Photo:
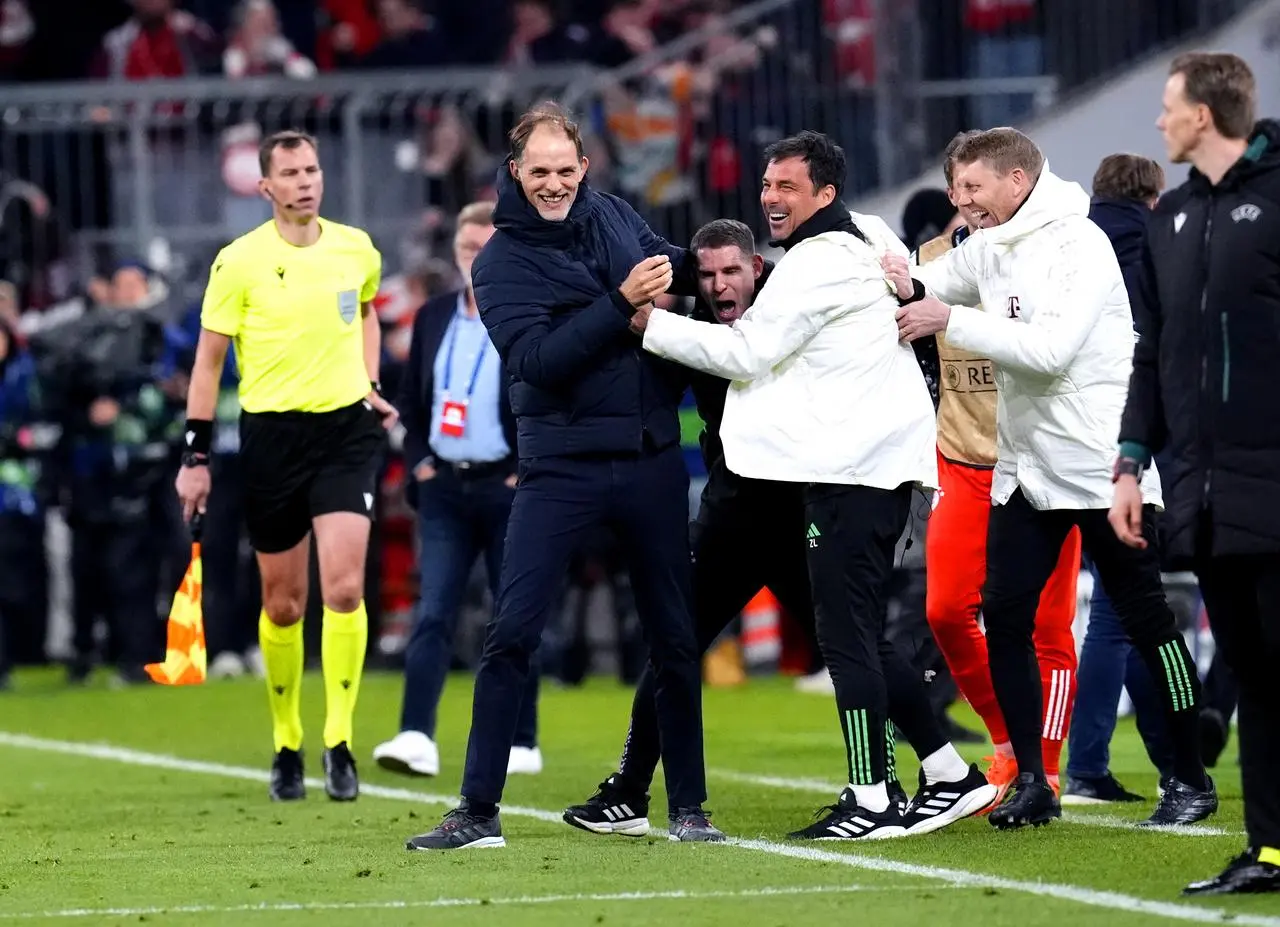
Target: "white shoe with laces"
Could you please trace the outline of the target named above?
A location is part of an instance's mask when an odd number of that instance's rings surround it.
[[[542,757],[539,747],[524,747],[516,746],[511,748],[507,771],[509,775],[516,774],[536,775],[542,772],[543,764]]]
[[[426,734],[416,731],[402,731],[390,740],[377,745],[373,751],[373,759],[382,768],[394,772],[408,775],[429,776],[438,776],[440,769],[439,752],[436,744]]]

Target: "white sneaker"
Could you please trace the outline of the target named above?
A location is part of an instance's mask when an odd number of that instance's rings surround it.
[[[509,775],[514,774],[524,774],[535,775],[542,772],[543,764],[542,757],[539,747],[524,747],[516,746],[511,748],[508,767],[507,771]]]
[[[402,731],[390,740],[376,746],[373,751],[373,758],[379,766],[390,771],[408,775],[435,776],[439,774],[440,765],[437,745],[423,733],[416,731]]]
[[[266,671],[265,666],[265,660],[260,647],[254,646],[245,652],[244,663],[246,668],[251,675],[260,679],[265,678]]]
[[[245,674],[246,668],[245,663],[239,655],[230,651],[223,651],[208,665],[208,677],[212,679],[231,678],[237,678]]]
[[[824,668],[815,673],[797,678],[795,682],[796,691],[808,694],[823,695],[833,695],[835,691],[833,682],[828,670]]]

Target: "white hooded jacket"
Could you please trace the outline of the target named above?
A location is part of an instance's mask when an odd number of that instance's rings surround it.
[[[879,257],[887,250],[907,257],[907,248],[879,218],[855,214],[851,217],[871,245],[844,231],[828,231],[799,242],[781,259],[749,309],[733,327],[703,322],[657,310],[649,318],[643,344],[647,351],[731,381],[720,431],[729,470],[744,477],[778,481],[865,485],[889,490],[910,482],[930,490],[937,488],[936,419],[928,389],[912,348],[898,339],[895,315],[899,305],[886,281]]]
[[[993,360],[997,386],[997,460],[992,487],[992,502],[1003,505],[1019,486],[1034,509],[1107,509],[1113,501],[1111,475],[1128,387],[1136,336],[1124,279],[1108,237],[1088,216],[1090,197],[1079,185],[1052,175],[1046,163],[1033,191],[1014,216],[1002,225],[978,231],[941,258],[912,269],[913,276],[952,309],[945,337],[953,345]],[[1162,505],[1158,473],[1153,466],[1142,481],[1145,502]]]

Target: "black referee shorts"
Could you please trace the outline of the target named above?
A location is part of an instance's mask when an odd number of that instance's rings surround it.
[[[280,553],[293,548],[309,534],[313,517],[336,512],[353,512],[372,518],[378,470],[386,436],[378,415],[363,399],[351,406],[323,413],[297,412],[241,413],[240,426],[247,534],[254,550],[261,553]]]

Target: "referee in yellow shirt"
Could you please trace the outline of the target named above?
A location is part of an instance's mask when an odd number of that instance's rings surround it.
[[[185,453],[176,486],[186,517],[204,511],[211,487],[208,460],[218,383],[228,348],[233,342],[240,375],[241,431],[247,529],[261,572],[263,608],[259,628],[276,748],[269,791],[275,801],[305,797],[300,699],[303,664],[302,620],[308,590],[310,533],[315,530],[324,611],[322,657],[326,704],[324,765],[326,792],[334,800],[355,800],[359,783],[351,750],[353,719],[367,642],[367,618],[362,593],[379,455],[397,412],[378,392],[380,333],[371,303],[380,283],[381,257],[364,231],[319,218],[324,182],[314,138],[289,130],[265,138],[260,149],[261,192],[272,203],[273,219],[231,243],[215,258],[203,303],[200,334],[188,397]]]

